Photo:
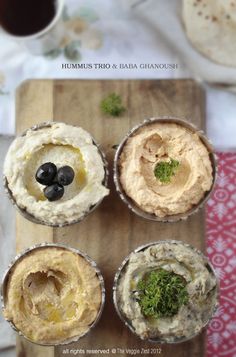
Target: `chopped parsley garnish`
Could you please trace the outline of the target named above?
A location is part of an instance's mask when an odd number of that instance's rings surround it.
[[[175,175],[176,171],[178,168],[180,164],[179,161],[175,160],[171,158],[170,161],[162,161],[157,163],[154,169],[154,174],[156,178],[160,180],[160,182],[165,183],[170,183],[171,179],[171,177]]]
[[[101,101],[100,107],[103,113],[108,114],[114,116],[118,116],[122,114],[125,110],[125,109],[122,104],[122,101],[120,96],[114,93],[112,93],[109,95]]]
[[[186,282],[184,278],[172,272],[167,271],[163,269],[159,269],[151,272],[146,275],[143,279],[139,281],[137,286],[138,292],[137,299],[140,306],[142,314],[146,317],[152,317],[157,318],[166,317],[170,317],[176,314],[181,306],[188,303],[188,293],[186,289]]]

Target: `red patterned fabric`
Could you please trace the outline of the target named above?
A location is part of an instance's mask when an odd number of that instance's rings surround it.
[[[215,189],[208,202],[207,207],[207,253],[209,258],[215,269],[220,281],[220,305],[208,328],[207,335],[207,357],[236,357],[236,153],[218,153],[218,177]]]

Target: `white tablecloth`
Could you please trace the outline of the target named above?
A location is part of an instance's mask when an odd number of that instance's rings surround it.
[[[14,89],[24,80],[30,78],[177,78],[192,77],[205,80],[228,83],[236,80],[236,69],[228,69],[210,62],[192,48],[184,34],[181,16],[181,0],[148,0],[133,8],[129,6],[139,0],[127,0],[120,2],[113,0],[100,0],[98,5],[98,1],[92,0],[66,0],[66,10],[64,14],[64,22],[67,30],[67,34],[60,48],[47,56],[33,56],[11,40],[0,35],[0,133],[14,133]],[[208,102],[207,107],[207,124],[208,134],[217,147],[229,148],[235,146],[236,118],[236,96],[224,90],[216,89],[206,86]],[[62,69],[62,63],[100,63],[117,64],[119,69],[76,69]],[[140,69],[139,64],[177,64],[178,69]],[[120,69],[119,64],[137,64],[138,69]]]

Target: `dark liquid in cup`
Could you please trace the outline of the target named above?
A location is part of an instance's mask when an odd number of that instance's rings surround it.
[[[25,36],[34,34],[42,30],[51,22],[55,15],[56,9],[56,5],[55,0],[0,0],[0,24],[4,29],[7,32],[13,35],[20,36]]]

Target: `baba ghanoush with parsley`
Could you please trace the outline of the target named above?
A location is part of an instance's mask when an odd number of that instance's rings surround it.
[[[6,156],[4,167],[4,173],[8,188],[17,206],[41,222],[46,224],[55,225],[63,225],[72,223],[77,221],[87,213],[94,206],[109,194],[109,190],[105,186],[104,181],[106,173],[102,156],[89,133],[82,128],[62,123],[51,122],[40,126],[27,130],[25,134],[16,138],[11,145]]]
[[[216,278],[207,260],[200,252],[186,244],[178,241],[166,241],[151,245],[143,250],[131,253],[128,261],[121,272],[117,288],[117,301],[120,312],[132,327],[136,334],[143,339],[148,339],[157,338],[164,342],[174,342],[178,340],[190,338],[194,336],[207,324],[214,313],[217,303],[218,290]]]
[[[213,168],[208,149],[199,136],[198,133],[191,130],[182,125],[172,122],[150,122],[146,125],[142,125],[130,135],[125,143],[119,158],[119,180],[127,196],[131,198],[138,207],[147,212],[161,218],[167,216],[185,213],[198,204],[212,188],[213,180]]]

